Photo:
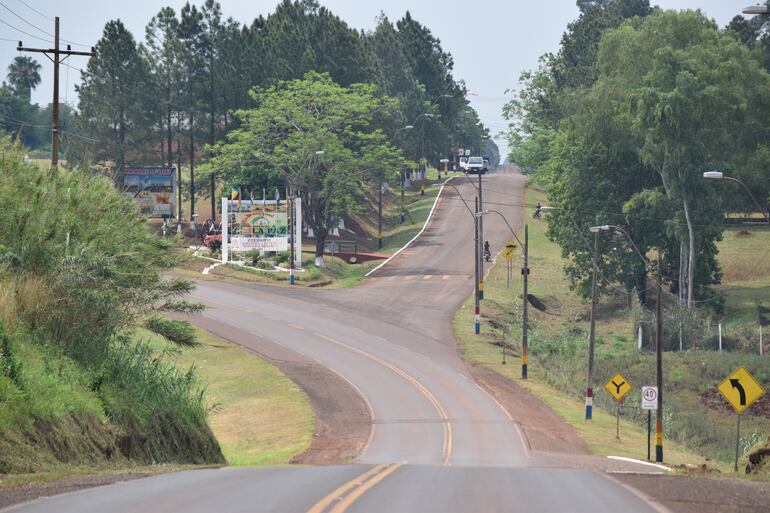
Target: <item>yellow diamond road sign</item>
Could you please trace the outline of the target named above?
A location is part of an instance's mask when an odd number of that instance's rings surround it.
[[[744,367],[739,368],[718,385],[718,390],[738,413],[742,413],[755,401],[765,394],[765,390]]]
[[[605,388],[613,397],[616,401],[620,401],[631,389],[631,385],[622,375],[618,373],[611,379],[605,384]]]
[[[506,244],[503,250],[502,255],[504,259],[508,261],[512,260],[515,251],[517,247],[514,241],[510,239]]]

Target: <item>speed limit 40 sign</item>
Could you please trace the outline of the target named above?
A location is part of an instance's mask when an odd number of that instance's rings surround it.
[[[649,410],[653,410],[657,408],[658,390],[656,386],[642,386],[642,399],[641,403],[642,409]]]

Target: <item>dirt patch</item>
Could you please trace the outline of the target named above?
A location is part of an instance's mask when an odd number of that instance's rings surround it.
[[[752,233],[745,230],[741,230],[736,233],[736,237],[740,237],[742,238],[749,237],[753,234]]]
[[[586,444],[580,437],[576,430],[538,398],[512,381],[491,370],[479,367],[469,366],[471,372],[478,383],[482,387],[504,406],[524,432],[531,450],[535,451],[579,455],[588,455],[592,453]],[[517,415],[518,412],[526,412],[526,415]]]
[[[256,353],[277,367],[302,388],[309,398],[316,417],[316,427],[310,447],[303,453],[294,457],[291,463],[322,465],[349,463],[363,448],[368,438],[371,425],[371,418],[365,402],[353,387],[341,377],[320,365],[277,345],[269,345],[255,349],[241,343],[244,339],[244,333],[237,328],[206,317],[195,317],[192,323],[222,338]]]
[[[315,412],[317,421],[311,445],[305,452],[293,458],[292,463],[319,465],[327,465],[349,463],[363,448],[368,438],[371,426],[371,419],[365,403],[353,387],[340,377],[320,365],[289,362],[272,362],[301,387],[308,396]]]
[[[768,511],[768,504],[770,504],[770,483],[764,482],[716,478],[638,474],[627,474],[613,474],[613,478],[642,492],[655,500],[660,502],[672,511],[678,513],[755,513]]]
[[[733,409],[720,393],[715,389],[710,389],[703,392],[700,396],[702,403],[713,410],[726,413],[734,413]],[[770,419],[770,395],[764,395],[751,405],[749,409],[745,411],[744,415],[755,417],[764,417]]]

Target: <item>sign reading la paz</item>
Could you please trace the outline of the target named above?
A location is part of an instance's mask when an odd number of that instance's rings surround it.
[[[744,367],[739,368],[718,385],[718,390],[731,405],[737,413],[741,414],[755,401],[765,394],[765,390]]]
[[[605,384],[605,388],[612,396],[616,401],[620,401],[632,388],[630,383],[619,373],[610,380]]]

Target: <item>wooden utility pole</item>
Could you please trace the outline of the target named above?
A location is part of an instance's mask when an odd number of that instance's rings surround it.
[[[24,47],[22,41],[19,41],[17,50],[22,52],[43,53],[54,65],[54,80],[52,110],[52,144],[51,167],[58,167],[59,131],[59,67],[68,57],[73,55],[93,57],[95,54],[93,46],[90,52],[83,52],[73,51],[68,43],[66,50],[60,50],[60,27],[59,16],[55,17],[54,48],[45,49]]]

